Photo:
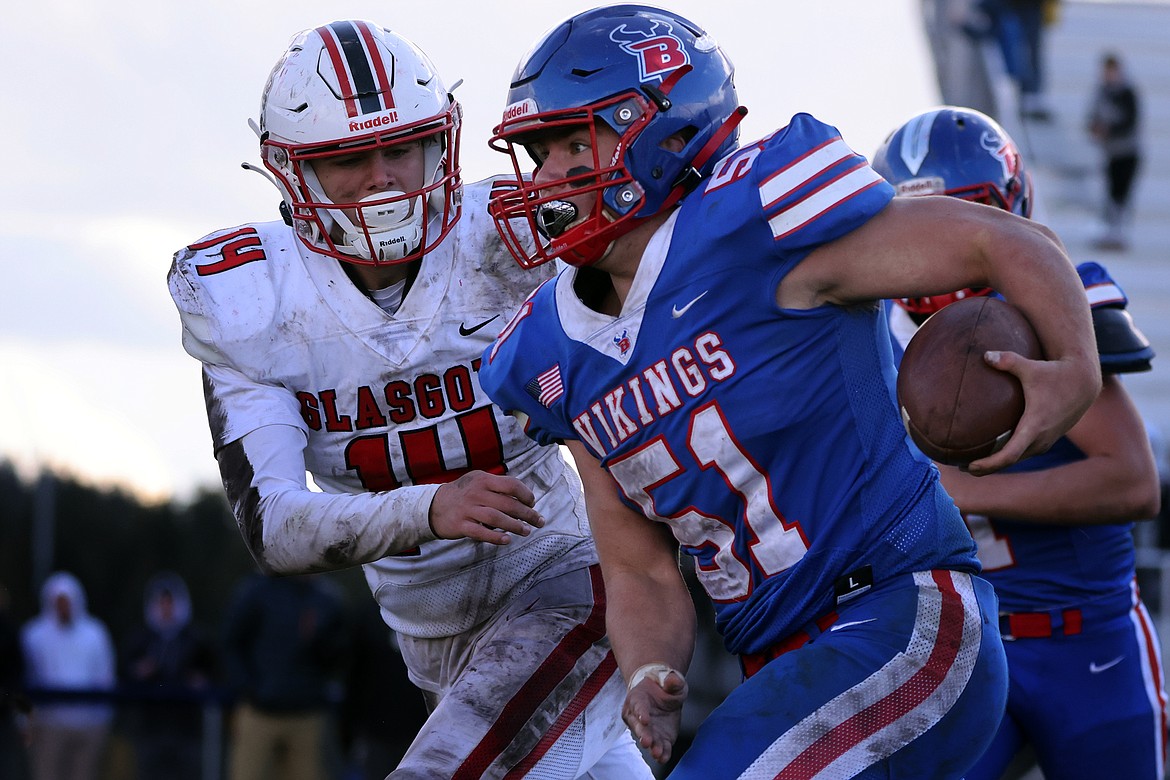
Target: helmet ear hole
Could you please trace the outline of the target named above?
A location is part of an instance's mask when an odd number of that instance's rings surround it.
[[[683,152],[682,151],[698,133],[698,128],[691,126],[687,126],[672,134],[661,141],[659,145],[664,150],[675,153]]]

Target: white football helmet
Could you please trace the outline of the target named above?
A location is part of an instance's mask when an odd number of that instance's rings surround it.
[[[348,19],[298,33],[271,72],[262,97],[259,128],[263,165],[274,174],[284,200],[284,210],[300,239],[312,250],[351,263],[380,266],[416,260],[439,243],[459,218],[462,184],[458,159],[461,109],[442,82],[430,60],[406,38],[369,22]],[[325,194],[312,167],[314,161],[418,142],[423,146],[425,162],[424,180],[419,190],[381,192],[350,203],[332,202]]]

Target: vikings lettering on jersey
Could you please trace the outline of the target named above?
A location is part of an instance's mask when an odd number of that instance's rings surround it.
[[[782,310],[775,303],[776,286],[811,250],[864,224],[889,202],[893,191],[831,128],[802,113],[781,131],[722,160],[704,187],[688,196],[647,247],[620,317],[607,317],[585,307],[572,289],[577,271],[566,271],[536,292],[485,357],[479,378],[494,401],[525,416],[527,433],[542,442],[577,438],[593,452],[619,483],[629,504],[670,526],[683,549],[695,557],[699,576],[715,605],[718,627],[732,653],[759,652],[832,608],[834,575],[869,565],[877,578],[937,567],[977,570],[970,538],[931,466],[907,446],[893,395],[893,363],[881,307]]]

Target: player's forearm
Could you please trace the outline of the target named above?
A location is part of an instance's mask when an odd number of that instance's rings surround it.
[[[663,663],[685,675],[692,659],[696,630],[695,610],[688,591],[676,570],[677,584],[666,582],[636,573],[606,574],[607,609],[607,630],[620,668],[627,679],[637,669],[649,663]]]
[[[944,483],[962,512],[1043,524],[1074,525],[1110,524],[1151,519],[1158,513],[1159,498],[1155,481],[1153,486],[1123,468],[1114,468],[1095,459],[1070,463],[1042,471],[1002,473],[976,478],[965,474]],[[973,484],[951,487],[960,480],[974,480]]]
[[[1157,468],[1140,414],[1116,377],[1106,375],[1101,395],[1067,435],[1069,443],[1081,452],[1081,457],[1041,469],[995,474],[978,478],[951,468],[940,468],[944,486],[964,513],[1014,519],[1029,522],[1068,525],[1111,524],[1154,518],[1159,511],[1160,491]]]
[[[677,564],[677,546],[666,526],[648,519],[620,501],[618,486],[580,441],[568,441],[568,446],[584,486],[588,514],[603,573],[606,592],[607,630],[620,668],[626,679],[644,664],[664,664],[686,674],[694,649],[696,617],[693,604]]]
[[[353,495],[334,495],[300,491],[287,491],[272,495],[261,501],[254,521],[261,526],[260,544],[248,546],[259,564],[270,573],[291,574],[347,568],[376,560],[434,539],[425,518],[434,489],[425,486],[401,488],[388,493]]]
[[[222,448],[217,455],[226,493],[247,548],[262,570],[271,574],[293,574],[346,568],[372,561],[434,539],[429,523],[429,510],[436,486],[407,487],[388,492],[352,495],[319,493],[309,490],[305,481],[302,432],[287,426],[268,426]]]
[[[1024,311],[1039,337],[1047,359],[1066,361],[1077,366],[1081,377],[1095,398],[1100,389],[1100,371],[1090,311],[1083,286],[1059,238],[1050,230],[1037,222],[1014,220],[1010,238],[984,249],[990,260],[992,286],[1009,301]]]

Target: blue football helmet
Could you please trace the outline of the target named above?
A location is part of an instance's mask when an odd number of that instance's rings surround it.
[[[733,66],[714,40],[697,25],[669,11],[641,5],[618,5],[594,9],[569,18],[546,34],[519,64],[513,76],[503,116],[489,145],[512,156],[518,187],[492,198],[490,209],[500,233],[521,266],[530,267],[558,258],[578,267],[601,259],[611,242],[647,218],[667,210],[711,172],[716,162],[737,147],[739,121],[747,110],[740,107],[733,79]],[[611,161],[594,159],[594,168],[535,186],[527,143],[537,131],[570,131],[587,127],[595,142],[597,123],[603,123],[621,138]],[[595,192],[598,196],[589,214],[581,216],[573,204],[557,198],[568,184],[576,194]],[[662,143],[677,133],[686,143],[680,151],[669,151]]]
[[[991,118],[975,110],[951,106],[944,106],[918,114],[890,134],[877,151],[872,162],[872,167],[894,186],[899,195],[946,195],[993,206],[1027,218],[1031,215],[1032,195],[1031,181],[1017,146],[1004,129]],[[926,316],[961,298],[990,294],[990,288],[969,288],[952,293],[928,297],[899,299],[897,303],[913,314]]]

